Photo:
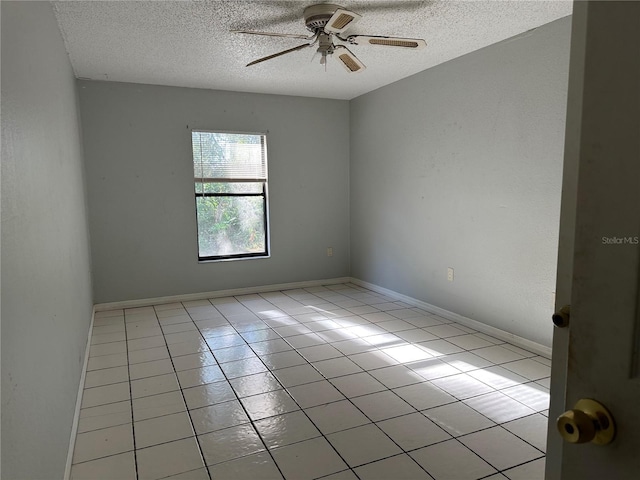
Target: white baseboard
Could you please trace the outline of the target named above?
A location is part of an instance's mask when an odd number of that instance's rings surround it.
[[[77,432],[82,401],[85,381],[90,351],[91,340],[96,310],[94,305],[92,312],[91,320],[86,343],[84,359],[78,390],[74,415],[70,437],[69,446],[64,476],[64,480],[69,480],[70,476]]]
[[[397,298],[404,302],[429,311],[440,316],[486,334],[500,339],[527,350],[550,359],[552,351],[551,348],[505,331],[441,308],[416,299],[359,279],[351,278],[350,281],[355,284],[386,295]]]
[[[307,288],[316,286],[347,283],[352,279],[349,277],[341,277],[339,278],[307,281],[239,288],[206,292],[168,296],[152,298],[133,300],[95,304],[94,311],[100,311],[123,308],[131,308],[154,305],[179,302],[190,301],[231,296],[246,295],[256,293],[302,288]]]

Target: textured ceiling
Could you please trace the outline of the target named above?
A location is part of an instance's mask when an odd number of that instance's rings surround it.
[[[304,43],[298,39],[255,36],[230,33],[231,29],[248,29],[288,33],[307,34],[302,15],[305,7],[318,1],[68,1],[52,2],[76,76],[89,79],[344,99],[350,99],[418,72],[571,14],[571,1],[457,1],[445,0],[423,1],[333,1],[364,16],[348,33],[425,38],[428,48],[416,51],[361,45],[349,47],[368,68],[360,73],[349,73],[334,60],[330,59],[326,72],[310,47],[251,67],[244,67],[250,61]]]

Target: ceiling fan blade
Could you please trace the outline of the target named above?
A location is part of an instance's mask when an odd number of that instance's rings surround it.
[[[338,34],[345,31],[358,21],[362,16],[346,9],[338,8],[330,18],[323,30],[328,33],[334,33]]]
[[[314,35],[309,36],[298,34],[287,34],[271,32],[266,32],[246,30],[231,30],[230,33],[236,33],[256,35],[268,36],[289,38],[293,38],[306,40],[310,40],[314,38]]]
[[[376,45],[396,47],[411,49],[421,49],[427,46],[425,39],[405,38],[397,37],[379,36],[353,35],[346,38],[345,40],[352,44],[360,45],[361,44]]]
[[[348,71],[352,73],[357,73],[367,68],[347,47],[340,45],[335,48],[335,53],[337,57],[340,62]],[[338,50],[342,51],[339,54]]]
[[[269,60],[286,54],[309,47],[313,44],[303,44],[277,53],[253,61],[246,65],[247,67]]]

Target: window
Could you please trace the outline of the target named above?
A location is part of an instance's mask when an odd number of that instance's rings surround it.
[[[192,131],[192,147],[193,155],[198,238],[198,260],[217,260],[268,256],[267,190],[266,138],[264,134],[233,133],[221,133],[205,131]]]

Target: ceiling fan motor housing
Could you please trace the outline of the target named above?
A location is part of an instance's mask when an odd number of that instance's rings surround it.
[[[306,27],[311,31],[315,33],[318,30],[322,30],[335,12],[342,7],[334,4],[318,4],[307,7],[304,11],[304,18]]]

